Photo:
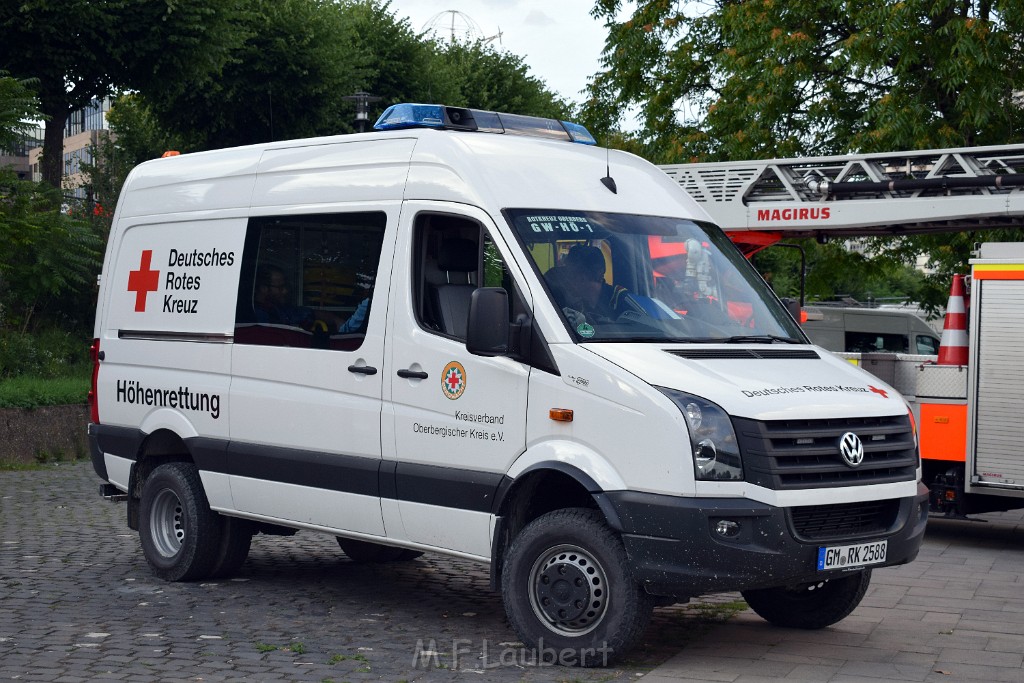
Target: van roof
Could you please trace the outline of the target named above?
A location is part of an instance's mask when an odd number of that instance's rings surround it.
[[[413,199],[451,201],[472,204],[494,213],[505,208],[533,208],[601,211],[682,217],[711,222],[704,210],[659,169],[640,158],[624,152],[547,139],[503,134],[427,129],[406,129],[275,142],[154,159],[137,166],[128,177],[118,210],[121,217],[199,211],[238,209],[263,206]],[[614,178],[617,192],[609,189],[601,181],[607,174]]]

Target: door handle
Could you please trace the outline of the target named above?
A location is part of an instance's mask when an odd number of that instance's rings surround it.
[[[401,369],[397,371],[397,375],[402,378],[421,379],[428,379],[428,374],[423,371],[416,371],[409,369]]]
[[[365,366],[350,365],[348,367],[348,371],[354,373],[368,375],[373,375],[377,373],[377,368],[370,366]]]

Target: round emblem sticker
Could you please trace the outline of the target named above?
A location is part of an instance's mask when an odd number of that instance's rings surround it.
[[[576,330],[580,336],[585,338],[589,338],[593,337],[595,333],[595,329],[591,325],[587,323],[582,323],[577,326]]]
[[[453,400],[457,399],[464,393],[467,383],[466,372],[461,363],[454,361],[447,364],[442,374],[442,391],[447,398]]]

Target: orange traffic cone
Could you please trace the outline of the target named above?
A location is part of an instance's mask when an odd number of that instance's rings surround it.
[[[964,296],[964,276],[954,274],[944,322],[944,327],[939,347],[937,365],[968,365],[968,355],[967,317]]]

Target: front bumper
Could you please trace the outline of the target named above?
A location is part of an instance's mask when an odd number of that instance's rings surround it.
[[[811,540],[798,537],[786,509],[738,498],[688,498],[624,491],[602,493],[602,508],[614,513],[608,516],[620,532],[635,576],[651,594],[687,598],[711,592],[744,590],[789,585],[836,577],[845,570],[817,571],[818,548],[886,539],[888,544],[886,561],[872,568],[908,563],[916,557],[922,542],[928,514],[928,489],[919,483],[917,496],[899,500],[895,519],[884,531],[867,535]],[[715,532],[715,525],[722,519],[739,522],[739,534],[728,539]]]

